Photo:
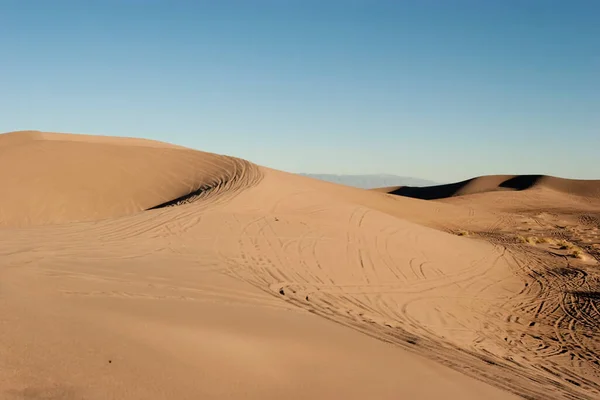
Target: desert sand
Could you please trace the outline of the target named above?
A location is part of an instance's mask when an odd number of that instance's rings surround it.
[[[0,399],[499,399],[592,399],[600,397],[600,264],[600,181],[578,181],[542,176],[493,176],[428,188],[389,188],[365,190],[342,186],[258,166],[243,160],[146,140],[34,132],[12,132],[0,137]]]

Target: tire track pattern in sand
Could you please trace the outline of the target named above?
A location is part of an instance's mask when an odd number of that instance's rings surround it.
[[[594,336],[600,324],[600,276],[572,265],[563,257],[542,257],[503,235],[503,231],[517,223],[515,217],[504,213],[480,237],[491,242],[488,252],[476,257],[458,252],[453,258],[464,259],[466,264],[454,271],[444,269],[444,260],[432,259],[421,242],[423,238],[418,231],[383,222],[374,211],[361,207],[348,208],[344,237],[331,237],[327,241],[320,227],[302,222],[302,236],[283,239],[286,225],[301,224],[297,221],[265,217],[248,220],[238,219],[233,223],[241,233],[238,238],[239,254],[235,259],[221,255],[230,266],[228,273],[308,311],[438,361],[471,376],[531,399],[592,399],[600,396],[599,342]],[[328,259],[328,248],[344,247],[345,261]]]
[[[180,197],[150,208],[152,210],[183,205],[193,203],[202,200],[206,200],[210,198],[212,205],[224,202],[236,195],[241,189],[245,189],[253,186],[259,182],[262,176],[259,168],[247,161],[240,159],[231,157],[221,156],[219,159],[219,164],[215,163],[214,167],[221,173],[215,175],[210,181],[204,184],[198,189],[190,193]]]

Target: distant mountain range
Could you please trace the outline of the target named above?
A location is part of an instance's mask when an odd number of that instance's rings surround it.
[[[366,189],[394,186],[427,186],[436,185],[440,183],[422,179],[385,174],[357,175],[314,174],[300,173],[300,175],[322,180],[334,183]]]

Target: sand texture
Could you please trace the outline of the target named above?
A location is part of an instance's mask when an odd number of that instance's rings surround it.
[[[146,140],[16,131],[0,136],[0,399],[8,399],[410,399],[600,399],[600,181],[578,181],[542,176],[490,176],[455,184],[424,188],[357,189],[273,170],[238,159]]]

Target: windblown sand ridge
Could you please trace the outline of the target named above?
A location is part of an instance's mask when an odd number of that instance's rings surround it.
[[[429,201],[345,187],[264,168],[236,159],[153,143],[138,147],[136,140],[105,139],[52,140],[23,138],[18,133],[4,147],[0,136],[0,163],[8,156],[15,171],[28,168],[17,181],[8,174],[0,176],[2,186],[20,194],[15,202],[0,202],[5,228],[0,230],[0,391],[6,398],[143,399],[252,398],[473,398],[591,399],[600,396],[597,329],[600,276],[596,271],[600,260],[600,201],[551,188],[505,192],[489,192]],[[31,165],[42,159],[49,163],[60,153],[60,165],[46,171]],[[68,162],[83,165],[72,179],[64,177]],[[114,182],[121,174],[134,187],[123,193]],[[30,181],[40,172],[47,179],[44,191]],[[102,183],[79,191],[88,176]],[[136,196],[135,206],[125,207],[127,196]],[[61,191],[52,191],[52,180],[63,186]]]

